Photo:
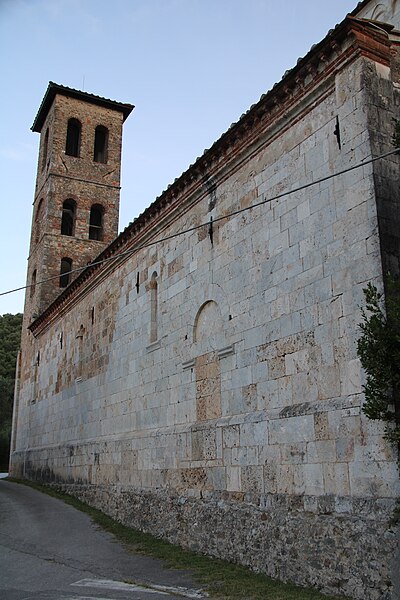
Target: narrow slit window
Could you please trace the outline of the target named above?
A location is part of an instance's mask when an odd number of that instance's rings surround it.
[[[339,149],[340,151],[341,149],[341,134],[339,118],[340,117],[336,116],[336,120],[335,125],[334,134],[336,138]]]
[[[76,119],[69,119],[68,123],[65,153],[70,156],[79,157],[80,153],[81,127],[81,123]]]
[[[104,210],[101,205],[93,205],[90,212],[89,233],[89,239],[93,240],[102,241],[103,239],[103,220]]]
[[[74,235],[75,222],[76,204],[72,199],[66,199],[63,204],[62,215],[61,228],[61,232],[63,235],[72,236]]]
[[[30,297],[33,297],[35,293],[36,283],[37,273],[36,269],[35,269],[32,274],[31,281],[30,293]]]
[[[94,161],[101,163],[107,163],[108,155],[108,129],[102,126],[97,126],[95,131],[94,152]]]
[[[158,337],[158,314],[158,289],[157,274],[155,271],[152,275],[150,283],[150,313],[150,343],[155,342]]]
[[[39,241],[41,232],[41,228],[43,212],[43,199],[44,198],[40,199],[36,213],[35,220],[35,243],[37,244]]]
[[[42,171],[45,169],[47,158],[48,149],[49,129],[47,128],[45,135],[44,143],[43,148],[42,159],[42,163],[41,167]]]
[[[83,324],[81,324],[79,331],[76,337],[78,341],[77,346],[78,346],[78,350],[76,358],[76,381],[80,381],[82,377],[83,359],[84,359],[83,352],[84,351],[83,342],[85,331]]]
[[[59,287],[63,288],[67,287],[71,280],[71,275],[70,271],[72,270],[72,259],[65,257],[61,260],[60,274]]]

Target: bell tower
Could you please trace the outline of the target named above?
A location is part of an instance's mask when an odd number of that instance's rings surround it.
[[[36,318],[69,284],[79,272],[70,272],[85,266],[95,258],[118,234],[122,132],[123,123],[135,107],[50,82],[31,129],[40,134],[40,142],[28,264],[27,285],[24,314],[26,326]]]

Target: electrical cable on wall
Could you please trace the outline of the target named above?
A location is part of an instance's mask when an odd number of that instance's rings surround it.
[[[63,274],[65,276],[81,272],[90,267],[97,266],[104,263],[134,254],[138,251],[195,231],[208,226],[208,233],[212,242],[213,224],[240,214],[298,192],[302,191],[311,187],[347,173],[374,162],[395,154],[400,155],[400,149],[394,149],[377,157],[371,158],[352,166],[332,174],[323,177],[288,191],[283,192],[271,198],[265,199],[249,206],[232,212],[219,217],[215,217],[204,223],[189,228],[150,242],[137,246],[132,249],[107,258],[92,262],[87,265],[69,271]],[[59,274],[40,281],[3,292],[0,292],[0,296],[3,296],[59,279]]]

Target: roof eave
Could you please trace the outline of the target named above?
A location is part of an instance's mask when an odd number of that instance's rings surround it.
[[[134,105],[119,102],[98,96],[85,92],[64,86],[50,81],[47,89],[32,126],[31,131],[40,133],[48,113],[55,97],[58,94],[101,106],[115,110],[123,113],[123,120],[124,122],[134,108]]]

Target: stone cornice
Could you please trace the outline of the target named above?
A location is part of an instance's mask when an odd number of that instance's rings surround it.
[[[102,264],[89,265],[28,328],[36,335],[44,330],[46,325],[76,302],[87,286],[91,288],[113,268],[123,260],[122,253],[143,243],[143,239],[157,236],[168,218],[187,208],[189,200],[195,194],[198,198],[207,194],[206,181],[211,174],[215,179],[216,173],[227,169],[227,165],[237,161],[238,156],[252,146],[256,145],[262,134],[297,105],[308,95],[325,81],[361,55],[385,65],[390,65],[391,43],[389,37],[392,27],[349,16],[333,30],[304,57],[298,61],[295,67],[286,73],[283,78],[235,123],[179,177],[92,262],[108,261]]]

